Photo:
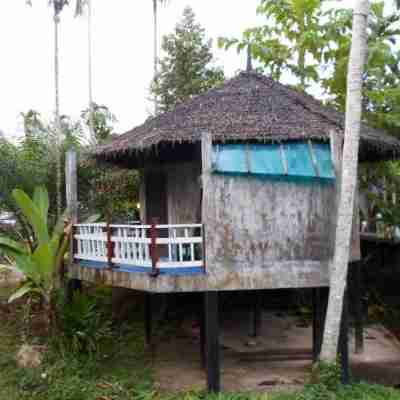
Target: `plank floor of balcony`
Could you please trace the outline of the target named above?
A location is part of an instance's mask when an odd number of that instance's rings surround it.
[[[186,276],[204,274],[204,268],[201,266],[186,267],[182,267],[176,266],[178,267],[158,268],[159,275]],[[148,274],[151,272],[151,268],[147,267],[130,265],[126,264],[114,264],[113,269],[116,271],[131,273],[144,273]],[[105,262],[94,261],[88,260],[76,260],[75,263],[82,267],[98,269],[108,269],[108,264]]]

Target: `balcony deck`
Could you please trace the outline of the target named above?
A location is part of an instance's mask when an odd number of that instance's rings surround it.
[[[185,275],[204,274],[202,224],[170,225],[141,225],[131,224],[120,225],[101,223],[95,224],[74,224],[74,238],[73,255],[74,263],[87,268],[118,270],[122,272],[135,273],[146,273],[153,276],[160,275]]]

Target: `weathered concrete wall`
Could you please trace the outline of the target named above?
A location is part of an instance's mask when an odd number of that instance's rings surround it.
[[[295,268],[309,262],[320,264],[322,274],[308,274],[306,286],[320,286],[322,277],[327,271],[327,266],[333,250],[333,237],[335,220],[332,216],[332,210],[335,205],[335,186],[317,182],[303,183],[267,180],[254,177],[232,177],[213,174],[209,177],[209,185],[213,188],[204,193],[205,211],[203,218],[206,228],[206,260],[207,270],[211,273],[219,274],[221,270],[232,271],[246,271],[250,275],[254,269],[265,270],[267,274],[264,279],[265,287],[281,287],[283,281],[287,279],[286,275],[291,273],[280,266],[290,263]],[[299,282],[291,281],[285,287],[299,287]],[[272,280],[266,279],[270,273]]]
[[[332,213],[334,186],[317,183],[302,184],[282,181],[276,182],[247,177],[212,176],[213,190],[207,194],[209,210],[205,216],[209,238],[213,238],[208,245],[209,256],[214,258],[217,263],[230,263],[232,267],[241,267],[250,268],[274,261],[313,260],[328,260],[332,254],[332,245],[331,240],[335,221],[331,217]]]

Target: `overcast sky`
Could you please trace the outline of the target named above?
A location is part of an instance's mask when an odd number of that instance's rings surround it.
[[[153,70],[153,50],[152,1],[118,0],[93,0],[93,85],[94,99],[97,103],[106,104],[118,118],[117,132],[122,132],[144,121],[152,108],[148,89]],[[27,7],[24,0],[0,0],[0,129],[9,137],[19,137],[22,131],[22,121],[18,114],[32,108],[42,113],[46,118],[50,118],[54,109],[54,51],[52,13],[47,0],[33,0],[33,7]],[[88,103],[87,76],[87,19],[73,17],[73,6],[61,13],[60,36],[60,87],[61,113],[77,117]],[[215,47],[218,36],[239,36],[244,29],[257,24],[256,7],[260,0],[233,1],[229,0],[170,0],[167,5],[160,7],[160,36],[170,32],[182,14],[184,7],[188,4],[194,9],[197,19],[206,30],[208,36],[213,38]],[[245,68],[245,55],[237,55],[235,50],[225,52],[215,48],[216,63],[223,67],[227,76],[231,76],[239,70]],[[346,0],[346,6],[353,0]]]

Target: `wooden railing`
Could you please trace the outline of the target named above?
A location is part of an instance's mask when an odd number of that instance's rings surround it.
[[[170,225],[160,225],[156,224],[146,225],[108,225],[104,223],[74,225],[74,259],[103,262],[113,266],[123,265],[148,268],[154,272],[158,269],[163,268],[196,267],[203,266],[202,254],[203,250],[202,224]]]

